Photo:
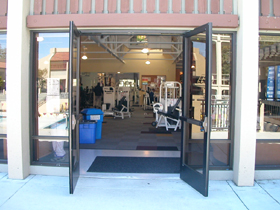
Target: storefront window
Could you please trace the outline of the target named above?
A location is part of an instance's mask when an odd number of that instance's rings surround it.
[[[259,83],[258,90],[259,96],[258,105],[257,127],[256,162],[256,169],[270,168],[274,169],[276,168],[280,169],[280,56],[279,58],[280,50],[280,36],[259,35]]]
[[[212,57],[213,61],[212,72],[212,87],[211,110],[212,128],[211,132],[210,157],[210,165],[215,166],[226,166],[230,165],[230,161],[231,147],[232,144],[230,136],[231,102],[231,85],[232,63],[232,35],[228,34],[213,34],[213,49],[212,47],[213,52]],[[201,81],[200,77],[197,78],[199,83]]]
[[[69,54],[69,37],[68,33],[38,33],[34,35],[35,53],[34,58],[35,56],[36,84],[35,82],[37,93],[35,101],[34,99],[35,106],[34,115],[36,116],[34,130],[34,136],[43,136],[46,138],[41,138],[33,139],[33,159],[34,163],[54,163],[59,165],[68,161],[67,152],[68,154],[68,139],[62,140],[64,139],[59,137],[68,137],[68,116],[68,76]]]
[[[7,52],[6,45],[6,34],[0,34],[0,136],[4,136],[0,138],[0,161],[4,161],[4,163],[7,159],[7,139],[3,137],[5,136],[6,137],[7,132],[6,119],[7,121],[6,109],[7,111],[6,100],[6,50]]]

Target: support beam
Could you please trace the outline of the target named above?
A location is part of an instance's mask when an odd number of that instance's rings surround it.
[[[101,46],[103,48],[112,55],[116,58],[121,62],[124,64],[125,64],[125,61],[123,60],[115,53],[109,48],[98,40],[98,39],[92,36],[91,39]]]

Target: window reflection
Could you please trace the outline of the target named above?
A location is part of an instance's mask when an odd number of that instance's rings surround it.
[[[69,126],[68,117],[68,77],[69,53],[69,33],[39,33],[35,35],[36,56],[36,84],[37,94],[35,116],[36,116],[35,123],[35,130],[34,134],[37,136],[49,136],[51,139],[41,139],[33,140],[33,164],[50,163],[60,165],[68,161],[67,155],[69,150],[64,148],[68,146],[68,142],[60,139],[55,139],[55,136],[68,136],[68,130]]]
[[[257,168],[261,168],[265,166],[272,166],[273,168],[280,167],[280,160],[279,156],[280,152],[280,134],[280,66],[280,36],[275,36],[259,35],[259,84],[258,88],[259,98],[257,122],[257,135],[256,158],[256,164]]]
[[[63,136],[67,136],[68,134],[67,118],[68,108],[68,92],[67,87],[68,83],[67,78],[68,78],[69,42],[68,34],[60,33],[41,33],[37,35],[38,55],[37,83],[38,97],[38,135]]]
[[[6,34],[0,34],[0,134],[7,134],[7,130],[6,121],[7,117],[6,112],[7,108],[6,103],[6,50],[7,52],[6,45]],[[3,160],[7,160],[7,139],[0,138],[0,161]]]

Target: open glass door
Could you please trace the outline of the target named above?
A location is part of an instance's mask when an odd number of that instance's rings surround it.
[[[183,111],[181,119],[182,121],[182,132],[181,167],[180,178],[186,182],[198,191],[205,196],[208,196],[209,170],[209,147],[211,126],[210,121],[211,88],[212,46],[212,23],[209,23],[184,34],[184,40],[183,44],[184,48],[184,62],[183,85]]]
[[[69,73],[68,77],[69,85],[68,84],[69,90],[69,96],[70,94],[69,101],[69,131],[69,168],[70,194],[73,194],[74,190],[80,174],[79,169],[79,97],[80,93],[79,84],[79,78],[80,56],[80,34],[72,20],[70,23],[70,36],[69,41],[70,39],[69,48]]]

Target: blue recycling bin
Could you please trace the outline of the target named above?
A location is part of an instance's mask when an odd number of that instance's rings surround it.
[[[94,144],[96,140],[96,128],[97,122],[93,120],[84,120],[79,123],[79,139],[81,144]]]
[[[86,108],[81,111],[81,112],[83,115],[83,119],[86,120],[93,120],[97,121],[96,128],[96,139],[101,139],[102,135],[102,130],[103,114],[104,114],[101,109],[91,108]]]

